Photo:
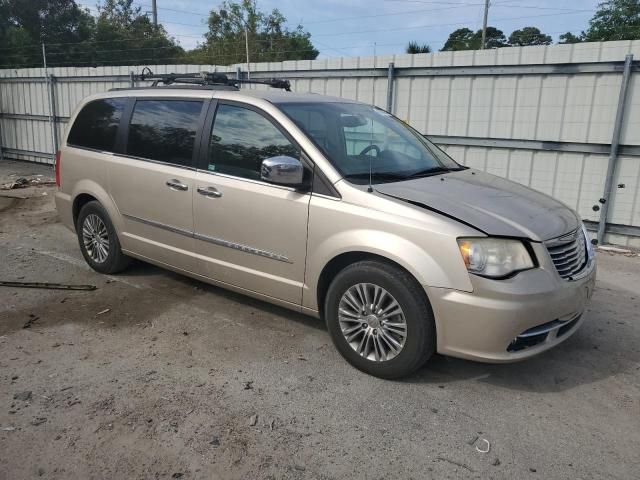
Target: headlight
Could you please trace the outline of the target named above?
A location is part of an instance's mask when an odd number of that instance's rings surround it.
[[[523,242],[519,240],[487,237],[480,238],[459,238],[458,242],[461,254],[469,272],[483,276],[496,278],[505,277],[516,272],[533,268],[535,264]]]

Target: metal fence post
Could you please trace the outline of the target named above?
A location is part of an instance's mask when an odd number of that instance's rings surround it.
[[[52,74],[47,74],[47,86],[50,105],[49,106],[49,120],[52,130],[53,152],[54,158],[58,150],[57,118],[56,112],[55,89],[56,77]]]
[[[131,71],[130,72],[129,78],[130,88],[135,88],[135,80],[134,73],[135,72]]]
[[[388,73],[387,77],[388,81],[387,90],[387,97],[386,110],[391,113],[393,113],[393,98],[394,76],[394,62],[390,62],[388,68]]]
[[[608,163],[603,196],[600,200],[601,206],[597,237],[598,244],[602,244],[604,241],[609,206],[613,197],[612,193],[612,189],[616,171],[620,139],[624,117],[624,113],[628,88],[633,62],[633,54],[626,55],[620,90],[618,103]]]
[[[2,96],[2,83],[0,83],[0,161],[4,160],[3,147],[2,122],[3,107]]]

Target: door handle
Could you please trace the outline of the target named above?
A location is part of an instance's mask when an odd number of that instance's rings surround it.
[[[180,191],[187,191],[189,186],[185,184],[176,179],[171,179],[173,180],[167,180],[166,185],[172,189]]]
[[[222,197],[222,193],[213,187],[209,187],[205,188],[201,187],[198,187],[197,190],[198,193],[207,197],[214,198],[218,198]]]

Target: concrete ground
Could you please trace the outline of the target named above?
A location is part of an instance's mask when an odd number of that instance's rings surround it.
[[[247,479],[534,478],[638,479],[640,447],[640,258],[600,253],[598,286],[583,328],[558,348],[528,361],[509,365],[488,365],[437,356],[415,376],[401,381],[382,381],[351,368],[336,352],[321,322],[138,262],[121,276],[102,276],[87,268],[73,234],[58,223],[52,197],[55,187],[41,186],[1,192],[26,199],[0,199],[0,280],[34,281],[96,285],[96,291],[36,290],[0,287],[0,479],[73,478]],[[0,163],[0,184],[10,180],[9,174],[52,174],[49,167],[7,161]]]

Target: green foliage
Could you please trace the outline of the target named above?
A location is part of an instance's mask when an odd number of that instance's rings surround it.
[[[476,42],[475,35],[473,31],[467,28],[461,28],[452,32],[449,36],[442,49],[442,51],[470,50],[479,49],[480,47],[480,42]]]
[[[141,13],[141,8],[133,6],[133,0],[106,0],[103,5],[99,6],[94,35],[95,47],[90,49],[89,62],[96,65],[128,65],[144,63],[160,64],[165,63],[181,63],[184,56],[184,50],[170,37],[161,25],[154,25],[150,19]]]
[[[228,64],[245,62],[245,18],[247,22],[250,58],[252,62],[303,59],[315,59],[319,53],[310,42],[310,34],[299,27],[293,30],[285,28],[286,19],[276,8],[269,13],[258,11],[255,0],[230,1],[223,2],[219,9],[212,10],[209,17],[209,31],[205,36],[205,42],[194,50],[187,52],[171,37],[161,25],[156,25],[130,0],[102,0],[95,18],[73,0],[0,0],[0,68],[41,67],[43,62],[41,44],[45,42],[48,66],[86,66],[179,63]]]
[[[590,21],[589,27],[584,35],[585,41],[600,41],[629,40],[640,39],[640,0],[607,0],[599,4],[598,9]]]
[[[566,32],[566,33],[560,35],[559,38],[559,43],[562,44],[569,44],[580,43],[584,41],[584,33],[578,36],[577,36],[570,32]]]
[[[66,44],[66,48],[56,48],[51,50],[50,60],[54,63],[63,64],[76,58],[82,50],[82,43],[91,39],[95,23],[93,18],[86,9],[81,9],[74,1],[66,0],[0,0],[0,65],[4,67],[12,66],[17,67],[42,66],[41,43]]]
[[[431,47],[427,44],[420,45],[415,41],[411,41],[406,48],[406,53],[411,54],[415,54],[430,53],[431,51]]]
[[[482,37],[482,31],[481,29],[474,33],[473,31],[467,28],[462,28],[456,30],[450,34],[441,51],[476,50],[481,49]],[[503,32],[495,27],[489,26],[486,32],[485,48],[490,49],[499,48],[508,46],[507,40]]]
[[[219,8],[211,11],[208,22],[209,30],[205,35],[205,43],[188,54],[190,58],[201,63],[224,64],[241,63],[246,62],[245,35],[248,36],[249,57],[251,62],[264,62],[303,59],[315,59],[319,53],[310,40],[310,34],[299,25],[295,30],[288,30],[285,25],[286,19],[277,8],[268,13],[259,11],[255,0],[242,0],[241,2],[223,1]]]
[[[511,46],[525,46],[546,45],[550,45],[552,42],[552,37],[543,33],[536,27],[525,27],[521,29],[513,31],[509,37],[508,42]]]

